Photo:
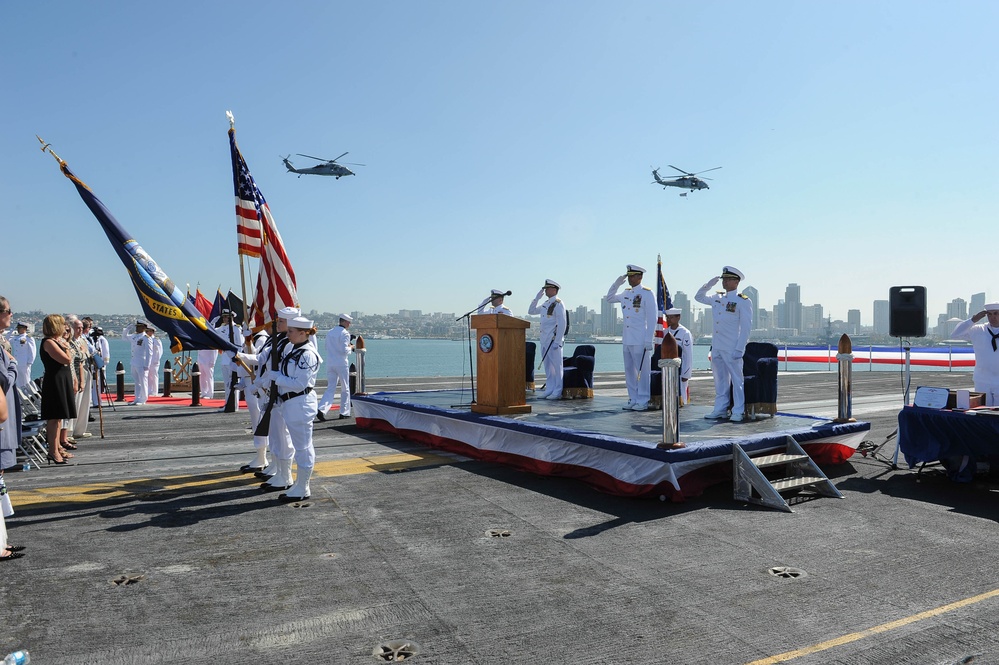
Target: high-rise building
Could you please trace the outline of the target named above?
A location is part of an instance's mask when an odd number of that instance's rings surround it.
[[[612,336],[617,334],[617,311],[614,303],[607,302],[606,298],[601,298],[600,333],[606,336]]]
[[[759,300],[759,292],[755,287],[749,286],[742,291],[751,301],[753,305],[752,308],[752,324],[750,329],[753,330],[757,329],[759,316],[758,313],[760,305]]]
[[[984,310],[986,294],[983,292],[971,295],[969,309],[970,315],[973,315]]]
[[[850,333],[854,335],[859,334],[861,325],[861,311],[858,309],[849,309],[847,321],[849,327]]]
[[[800,308],[801,313],[799,327],[797,327],[799,335],[815,335],[821,332],[824,327],[825,323],[823,319],[824,313],[822,304],[814,304],[816,305],[802,306]]]
[[[955,318],[963,320],[968,318],[968,313],[967,302],[961,298],[956,298],[949,303],[948,302],[946,313],[948,319]]]
[[[800,286],[795,283],[792,283],[787,286],[785,294],[785,307],[787,322],[785,327],[802,331],[802,312],[800,292]]]
[[[873,326],[875,335],[888,335],[890,331],[890,302],[887,300],[875,300],[873,304]]]
[[[677,291],[672,298],[674,307],[681,309],[681,324],[689,328],[693,322],[691,304],[688,296],[683,291]]]

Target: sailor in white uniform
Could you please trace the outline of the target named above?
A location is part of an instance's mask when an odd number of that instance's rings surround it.
[[[106,368],[110,360],[110,348],[109,343],[101,327],[95,327],[91,336],[91,340],[95,350],[94,355],[94,360],[96,371],[93,383],[92,398],[91,403],[95,405],[99,403],[103,393],[107,391],[106,374]]]
[[[702,286],[695,295],[695,300],[712,308],[713,323],[712,334],[711,364],[715,387],[715,401],[713,410],[704,418],[719,419],[728,417],[729,387],[732,392],[731,422],[741,422],[745,417],[745,402],[743,364],[743,356],[751,332],[753,303],[746,295],[737,293],[740,282],[744,279],[743,273],[732,266],[725,266],[720,277],[714,277]],[[717,283],[721,279],[724,290],[708,295],[708,291]]]
[[[231,310],[223,309],[221,313],[219,325],[216,327],[216,331],[223,339],[231,341],[237,346],[242,347],[244,340],[242,329],[234,323]],[[224,388],[223,399],[228,401],[231,390],[238,390],[233,385],[232,375],[236,372],[238,382],[239,366],[235,359],[235,352],[229,351],[222,351],[219,356],[219,362],[223,372]],[[240,397],[237,391],[235,398],[236,411],[238,411]]]
[[[215,384],[214,373],[214,367],[218,355],[218,351],[214,349],[202,349],[197,351],[197,362],[199,369],[199,385],[200,395],[202,399],[210,399],[214,398],[214,388]]]
[[[251,417],[251,429],[254,433],[255,456],[249,463],[240,467],[240,471],[247,473],[263,472],[268,465],[268,435],[256,435],[256,430],[263,409],[266,405],[266,401],[261,398],[257,390],[251,388],[251,377],[244,366],[237,364],[240,389],[242,390],[248,411]],[[269,333],[265,328],[254,334],[249,328],[245,327],[242,330],[244,341],[244,352],[250,356],[257,357],[269,343]]]
[[[122,329],[122,338],[129,342],[131,353],[130,367],[134,386],[134,399],[130,406],[146,404],[148,393],[147,373],[151,364],[152,358],[151,348],[145,333],[146,323],[138,319],[135,323],[135,333],[129,333],[127,328]]]
[[[270,453],[270,463],[261,471],[255,471],[253,475],[266,480],[260,487],[265,491],[283,491],[289,489],[292,483],[291,465],[294,454],[294,448],[280,408],[275,400],[275,406],[271,409],[269,425],[267,432],[267,447]],[[242,352],[237,354],[249,367],[256,367],[256,377],[249,389],[257,392],[262,407],[261,417],[269,402],[272,379],[275,374],[272,368],[272,354],[277,354],[279,360],[283,355],[285,348],[289,343],[287,335],[287,325],[289,320],[300,316],[300,309],[292,307],[286,307],[278,311],[277,322],[278,335],[269,337],[265,340],[259,353],[253,354]],[[255,435],[255,446],[259,442]],[[246,471],[251,470],[244,467],[240,469]]]
[[[159,371],[163,353],[163,346],[162,342],[156,335],[156,330],[151,326],[147,326],[145,332],[147,336],[150,347],[151,355],[151,360],[149,369],[147,373],[147,390],[149,396],[156,396],[159,392]]]
[[[314,386],[322,359],[308,338],[316,333],[314,322],[300,315],[288,321],[288,344],[284,346],[278,372],[272,377],[277,387],[279,406],[294,447],[294,458],[297,469],[295,481],[287,491],[278,497],[281,502],[292,502],[308,498],[311,494],[309,484],[315,462],[315,452],[313,444],[313,422],[317,413],[317,400]]]
[[[476,311],[479,314],[503,314],[512,316],[511,310],[504,305],[505,296],[511,293],[510,291],[504,292],[493,288],[490,295],[480,305]]]
[[[32,365],[37,356],[36,340],[27,333],[28,327],[26,322],[19,321],[16,325],[16,329],[10,334],[9,339],[12,349],[12,354],[18,365],[16,386],[24,388],[30,380]]]
[[[322,400],[319,404],[317,413],[319,420],[326,421],[326,415],[332,407],[338,384],[340,387],[340,394],[339,419],[344,419],[351,416],[351,407],[349,383],[349,354],[354,350],[348,331],[353,319],[347,313],[341,313],[339,317],[339,324],[328,332],[326,338],[325,345],[327,368],[327,387]]]
[[[961,322],[954,329],[951,337],[971,341],[974,350],[975,364],[973,378],[975,391],[984,393],[987,407],[999,405],[999,303],[991,303],[986,305],[984,310]],[[983,318],[987,318],[987,322],[979,323]]]
[[[541,316],[539,338],[543,354],[546,382],[543,398],[549,400],[558,400],[562,398],[563,386],[563,358],[562,351],[566,330],[567,321],[565,307],[557,295],[560,290],[560,284],[548,278],[529,306],[528,314]],[[547,299],[539,305],[542,298]]]
[[[654,350],[656,328],[658,313],[655,293],[641,283],[645,269],[633,264],[629,264],[625,275],[620,276],[612,285],[605,296],[608,303],[621,303],[623,322],[622,342],[624,363],[629,400],[623,408],[639,411],[647,410],[650,394],[651,357]],[[619,294],[618,290],[627,280],[629,287]]]
[[[665,333],[673,336],[680,354],[681,363],[680,372],[680,407],[689,402],[689,380],[692,374],[692,336],[688,329],[680,324],[682,310],[678,308],[670,308],[665,311],[667,326]]]

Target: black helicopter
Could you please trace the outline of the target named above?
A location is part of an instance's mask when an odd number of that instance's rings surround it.
[[[283,158],[283,162],[289,172],[296,173],[300,177],[304,174],[320,175],[325,176],[333,176],[338,179],[344,176],[356,175],[353,171],[336,161],[349,153],[345,152],[336,158],[329,160],[299,153],[297,155],[323,162],[316,166],[299,169],[295,167],[289,160],[290,156]],[[356,166],[364,166],[364,164],[350,164]]]
[[[664,187],[675,187],[692,191],[703,189],[709,189],[708,184],[703,180],[712,180],[709,178],[697,178],[699,174],[719,169],[723,167],[716,167],[695,173],[687,172],[672,165],[668,165],[672,168],[683,174],[683,176],[673,179],[664,179],[660,177],[658,168],[652,171],[654,182],[650,184],[658,184]],[[680,195],[686,197],[686,191]]]

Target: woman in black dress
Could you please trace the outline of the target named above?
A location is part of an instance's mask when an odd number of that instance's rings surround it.
[[[77,417],[75,394],[77,390],[74,376],[70,368],[72,361],[69,345],[63,337],[66,322],[60,314],[50,314],[43,320],[43,331],[44,337],[39,354],[44,366],[44,372],[41,395],[40,418],[47,421],[46,436],[49,448],[48,459],[51,463],[66,464],[66,457],[72,457],[60,445],[64,420]]]

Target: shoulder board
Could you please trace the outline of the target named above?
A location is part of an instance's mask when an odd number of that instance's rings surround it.
[[[741,298],[748,300],[748,296],[747,296],[744,294],[740,293],[739,296]]]

